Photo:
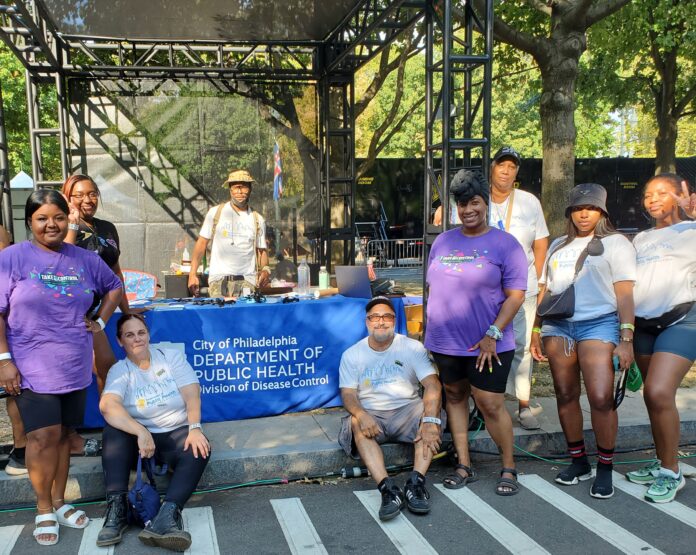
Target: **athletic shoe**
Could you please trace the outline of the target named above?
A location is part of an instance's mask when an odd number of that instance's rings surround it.
[[[626,475],[627,480],[634,483],[642,485],[648,485],[653,483],[658,475],[661,465],[661,461],[657,460],[644,467],[634,471],[627,472]]]
[[[7,464],[5,468],[5,472],[9,475],[14,476],[26,475],[28,472],[26,466],[24,457],[18,457],[13,450],[9,455]]]
[[[406,499],[406,504],[409,511],[416,514],[427,514],[431,508],[430,496],[428,491],[425,486],[425,478],[418,477],[415,481],[410,478],[407,481],[404,488],[404,492]]]
[[[385,521],[390,520],[397,516],[405,505],[404,497],[403,493],[399,487],[393,484],[391,487],[386,487],[381,491],[382,501],[379,511],[379,516],[380,520]]]
[[[574,461],[571,465],[559,473],[555,479],[557,483],[568,486],[577,484],[581,481],[585,481],[592,478],[592,470],[590,465],[588,462],[578,463]]]
[[[660,473],[647,490],[644,496],[646,500],[656,503],[665,503],[673,501],[678,491],[685,486],[685,479],[680,470],[678,478]]]
[[[590,495],[595,498],[602,499],[607,499],[613,496],[615,492],[612,483],[612,469],[610,465],[608,469],[603,470],[601,469],[604,465],[600,464],[598,467],[595,480],[590,490]]]

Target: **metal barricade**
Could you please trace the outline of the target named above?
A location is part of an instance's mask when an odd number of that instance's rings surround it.
[[[410,239],[372,240],[367,243],[367,257],[374,259],[374,268],[417,267],[422,267],[423,263],[423,238],[413,238]]]

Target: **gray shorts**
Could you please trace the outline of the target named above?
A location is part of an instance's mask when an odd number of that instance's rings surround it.
[[[420,424],[420,420],[423,415],[423,403],[421,399],[417,399],[402,407],[390,410],[367,410],[368,413],[374,417],[380,430],[379,435],[374,439],[380,444],[389,442],[412,443],[416,437]],[[350,414],[342,418],[341,427],[338,438],[338,442],[347,454],[355,459],[360,459],[353,437]],[[445,425],[444,418],[441,430]]]

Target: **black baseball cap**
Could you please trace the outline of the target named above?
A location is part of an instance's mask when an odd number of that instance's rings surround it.
[[[493,158],[493,162],[497,162],[504,158],[512,158],[518,167],[521,163],[521,156],[513,147],[509,146],[503,146],[496,152]]]
[[[373,307],[379,304],[383,304],[388,306],[392,311],[392,312],[397,313],[392,302],[388,297],[384,296],[375,296],[368,302],[365,309],[366,313],[370,311],[372,307]]]
[[[584,183],[576,186],[570,191],[569,198],[569,202],[565,212],[567,218],[570,214],[572,208],[579,206],[592,206],[601,209],[604,213],[609,215],[606,207],[607,191],[603,186],[595,183]]]

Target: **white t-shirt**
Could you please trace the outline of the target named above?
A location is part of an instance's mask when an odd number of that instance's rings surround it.
[[[185,403],[178,389],[184,386],[199,383],[195,373],[181,351],[169,349],[150,349],[150,367],[146,370],[141,369],[126,358],[118,362],[108,371],[104,392],[117,395],[122,399],[123,405],[129,415],[153,433],[160,433],[172,431],[188,423]]]
[[[685,221],[662,229],[652,229],[638,233],[633,242],[637,252],[637,279],[634,291],[634,299],[636,307],[636,315],[645,318],[658,317],[678,305],[696,300],[696,221]]]
[[[575,313],[568,321],[584,321],[600,317],[617,311],[617,304],[613,284],[620,281],[636,281],[636,253],[631,243],[623,235],[613,234],[603,238],[604,252],[601,256],[587,256],[575,282]],[[569,245],[557,250],[557,246],[565,240],[565,236],[555,240],[549,248],[551,254],[550,263],[545,262],[544,271],[539,283],[548,283],[547,291],[552,294],[559,294],[571,284],[577,260],[593,236],[577,237]],[[546,274],[548,270],[548,281]]]
[[[339,371],[339,388],[357,389],[360,402],[363,408],[371,410],[392,410],[403,406],[418,398],[418,384],[426,377],[437,373],[424,346],[419,342],[400,334],[395,334],[393,342],[387,350],[380,352],[373,350],[368,343],[368,338],[363,339],[345,351],[342,356]]]
[[[518,241],[524,249],[528,263],[528,282],[526,294],[527,297],[538,295],[538,278],[535,266],[534,252],[532,248],[534,241],[548,237],[549,233],[540,202],[533,194],[519,189],[515,189],[512,204],[512,210],[509,229],[504,229],[512,196],[512,192],[502,204],[494,203],[491,196],[489,224],[512,234]]]
[[[256,234],[256,248],[266,249],[265,230],[265,221],[262,216],[258,215],[258,229],[252,209],[240,213],[231,207],[231,202],[226,202],[223,208],[216,228],[211,251],[210,270],[210,280],[215,281],[231,275],[244,275],[245,279],[251,283],[256,283],[256,254],[254,248]],[[214,206],[208,211],[200,231],[199,235],[206,239],[211,239],[214,218],[218,207]]]

